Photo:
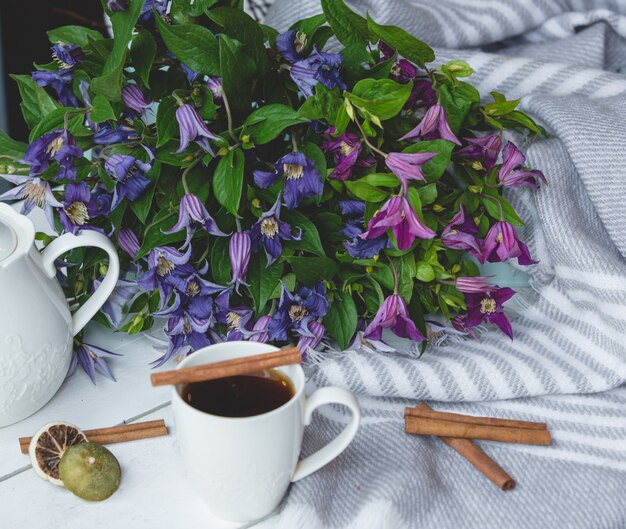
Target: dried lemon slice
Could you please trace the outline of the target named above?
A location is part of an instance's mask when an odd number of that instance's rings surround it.
[[[48,424],[43,427],[33,436],[29,446],[29,454],[32,465],[35,471],[42,479],[47,480],[58,486],[63,486],[59,471],[59,466],[61,458],[65,452],[69,447],[80,443],[87,442],[87,438],[83,432],[78,428],[71,424],[60,422],[54,422]]]

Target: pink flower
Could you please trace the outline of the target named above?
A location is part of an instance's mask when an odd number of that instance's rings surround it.
[[[385,162],[388,168],[397,176],[401,183],[404,195],[408,193],[408,186],[409,180],[417,180],[424,181],[425,178],[420,167],[435,157],[439,153],[433,152],[405,153],[398,153],[392,152],[386,157]]]
[[[451,130],[444,109],[439,103],[429,108],[420,123],[408,133],[399,139],[404,140],[417,138],[422,136],[428,139],[434,139],[438,138],[453,142],[459,146],[461,143]]]
[[[407,305],[403,298],[396,293],[386,298],[378,310],[373,320],[364,331],[364,338],[376,340],[380,340],[382,335],[382,330],[386,328],[391,330],[397,336],[407,338],[419,342],[423,341],[425,338],[417,329],[415,323],[409,318]]]

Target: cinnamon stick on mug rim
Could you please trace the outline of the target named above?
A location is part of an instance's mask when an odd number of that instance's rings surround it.
[[[405,421],[405,429],[406,433],[418,435],[434,435],[439,436],[487,440],[511,443],[539,445],[551,445],[551,437],[549,431],[520,428],[481,425],[434,419],[423,417],[406,416]]]
[[[547,424],[543,422],[524,421],[518,420],[489,417],[484,417],[472,416],[434,410],[426,404],[421,404],[415,407],[405,407],[404,414],[405,417],[421,417],[456,422],[486,426],[494,426],[540,430],[547,430]]]
[[[123,424],[111,427],[88,430],[83,431],[89,442],[100,444],[109,444],[151,438],[168,435],[168,431],[163,419],[159,420],[147,421],[136,423]],[[19,437],[20,451],[26,455],[29,451],[29,447],[32,437]]]
[[[502,490],[512,490],[516,485],[515,480],[501,467],[477,445],[472,441],[468,439],[457,438],[438,436],[439,439],[456,451],[487,478]],[[425,412],[429,410],[434,411],[427,404],[423,403],[412,409]]]
[[[173,385],[206,381],[260,371],[286,365],[297,364],[301,362],[301,354],[298,347],[245,357],[236,358],[224,361],[155,373],[151,375],[152,386]]]

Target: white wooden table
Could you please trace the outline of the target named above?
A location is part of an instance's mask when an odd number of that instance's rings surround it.
[[[131,337],[114,333],[96,325],[89,328],[87,342],[102,346],[125,356],[108,360],[117,382],[98,376],[96,387],[81,370],[67,379],[55,397],[43,408],[32,416],[16,424],[0,429],[0,529],[32,529],[38,527],[72,529],[113,529],[119,527],[138,529],[193,529],[198,528],[233,529],[241,526],[214,518],[193,491],[188,488],[181,464],[169,400],[169,388],[152,388],[149,379],[150,370],[149,362],[158,356],[151,343],[142,336]],[[63,488],[54,486],[38,477],[30,466],[29,458],[19,451],[18,437],[31,435],[48,422],[61,420],[75,424],[83,429],[110,426],[126,421],[150,420],[164,418],[170,432],[169,436],[112,445],[108,446],[118,459],[122,468],[122,481],[119,489],[109,500],[93,503],[82,500]],[[265,526],[269,521],[256,526]]]

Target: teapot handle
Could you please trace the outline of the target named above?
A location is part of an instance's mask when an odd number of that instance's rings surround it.
[[[103,234],[92,231],[82,231],[80,235],[67,233],[57,238],[48,245],[41,254],[44,271],[50,278],[54,278],[56,274],[55,260],[66,252],[79,247],[94,247],[102,249],[108,254],[109,260],[108,270],[101,284],[86,302],[72,315],[73,325],[73,334],[75,335],[82,330],[104,304],[112,293],[119,278],[120,267],[117,252],[111,241]]]

